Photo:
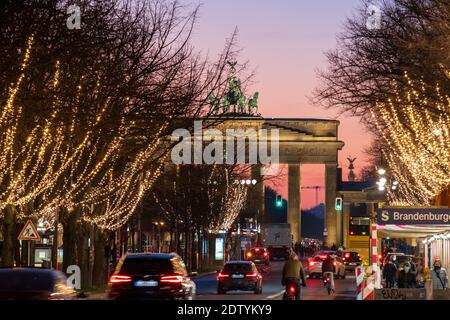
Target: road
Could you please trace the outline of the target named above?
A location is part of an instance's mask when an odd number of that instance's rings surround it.
[[[259,295],[249,292],[238,292],[231,291],[224,295],[217,295],[216,278],[216,274],[210,274],[202,276],[197,279],[193,278],[197,286],[197,300],[281,300],[285,289],[281,285],[281,274],[284,262],[282,261],[271,262],[271,271],[269,275],[264,278],[263,285],[263,294]],[[307,279],[307,287],[302,287],[302,294],[301,298],[305,300],[354,300],[356,288],[355,275],[348,273],[345,279],[335,280],[336,292],[332,295],[328,295],[324,287],[321,279]]]

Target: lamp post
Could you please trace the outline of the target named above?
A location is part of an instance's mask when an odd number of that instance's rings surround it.
[[[161,253],[161,229],[164,225],[164,222],[162,221],[157,221],[153,223],[157,226],[158,232],[158,252]]]

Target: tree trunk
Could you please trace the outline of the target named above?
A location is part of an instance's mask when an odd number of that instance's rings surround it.
[[[5,209],[5,213],[3,221],[3,238],[2,259],[2,267],[14,267],[14,261],[16,238],[16,233],[15,226],[16,222],[15,209],[13,206],[9,205]]]
[[[61,210],[62,216],[60,217],[63,228],[63,253],[64,251],[63,260],[63,273],[67,270],[68,266],[77,264],[76,257],[76,252],[77,224],[79,209],[77,209],[71,212],[65,208]]]
[[[89,270],[89,257],[88,252],[89,254],[88,241],[88,230],[85,223],[81,223],[77,225],[77,261],[80,268],[81,276],[81,288],[84,290],[92,286],[92,283],[90,283]]]
[[[102,230],[96,229],[95,233],[94,242],[94,255],[93,278],[93,286],[99,288],[103,288],[106,286],[107,282],[106,267],[105,248],[107,236]]]

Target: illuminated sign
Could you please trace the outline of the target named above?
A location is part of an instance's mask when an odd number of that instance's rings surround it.
[[[408,208],[404,207],[402,208],[382,208],[377,210],[377,223],[380,224],[411,225],[437,225],[450,224],[450,208],[416,208],[412,207]]]
[[[224,238],[216,238],[215,241],[215,260],[224,260]]]

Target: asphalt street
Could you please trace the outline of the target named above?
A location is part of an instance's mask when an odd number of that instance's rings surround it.
[[[247,292],[231,291],[221,295],[217,294],[217,288],[216,273],[212,274],[204,275],[196,279],[193,279],[197,286],[197,300],[281,300],[284,292],[284,288],[281,284],[281,275],[284,261],[276,261],[270,263],[270,273],[264,277],[263,284],[263,294],[259,295],[252,292]],[[333,295],[328,295],[324,287],[321,279],[307,279],[307,286],[302,288],[301,298],[305,300],[331,300],[335,299],[342,300],[354,300],[356,297],[356,281],[353,273],[347,273],[346,279],[335,280],[335,285],[336,291]]]

